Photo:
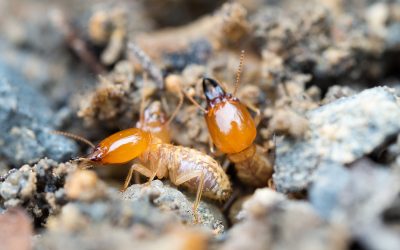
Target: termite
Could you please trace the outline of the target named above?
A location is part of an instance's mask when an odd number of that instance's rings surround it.
[[[254,143],[257,133],[256,127],[259,120],[259,111],[256,111],[257,115],[256,119],[253,118],[245,105],[235,96],[239,85],[240,77],[244,56],[244,51],[241,52],[239,68],[237,72],[235,87],[233,94],[227,93],[221,85],[216,80],[209,78],[203,78],[202,82],[203,88],[207,103],[207,108],[205,109],[193,99],[190,100],[203,111],[205,119],[210,135],[212,143],[223,153],[227,154],[230,161],[234,163],[237,173],[238,178],[244,183],[253,186],[267,186],[273,172],[273,165],[269,159],[265,155],[264,149]]]
[[[182,105],[184,100],[184,93],[181,86],[182,85],[180,77],[176,75],[171,74],[167,76],[164,81],[161,69],[157,66],[143,50],[134,43],[131,42],[127,44],[130,51],[136,58],[140,63],[143,69],[150,74],[150,75],[155,81],[156,86],[160,89],[164,89],[168,92],[177,96],[179,99],[177,107],[171,117],[176,117],[177,113]],[[171,118],[170,118],[167,124],[171,123]],[[143,75],[147,77],[147,73]]]
[[[176,146],[169,143],[168,131],[166,131],[168,122],[171,118],[166,123],[163,115],[155,116],[149,115],[153,112],[150,109],[141,111],[141,117],[137,128],[131,128],[123,130],[111,135],[103,140],[95,146],[90,154],[80,159],[89,162],[102,165],[127,163],[135,159],[137,160],[130,169],[122,190],[123,191],[128,187],[134,172],[135,171],[149,178],[148,184],[156,177],[160,179],[165,178],[169,178],[172,183],[177,186],[182,185],[192,192],[196,192],[196,197],[193,208],[194,215],[197,221],[197,209],[202,196],[215,200],[222,201],[226,200],[230,196],[232,189],[228,177],[218,162],[211,157],[204,153],[191,148],[180,146]]]

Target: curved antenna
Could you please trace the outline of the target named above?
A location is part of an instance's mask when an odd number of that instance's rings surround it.
[[[244,60],[245,52],[243,49],[241,52],[240,59],[240,61],[238,69],[236,74],[236,78],[235,87],[234,89],[233,96],[235,96],[239,86],[240,78],[242,70]]]
[[[172,114],[169,118],[167,122],[164,124],[168,126],[172,121],[178,113],[178,112],[182,105],[184,100],[184,97],[182,91],[177,92],[179,93],[179,101],[177,106]]]
[[[207,113],[207,110],[202,107],[198,102],[193,99],[193,97],[192,97],[186,93],[184,92],[183,92],[186,97],[197,107],[205,113]]]
[[[145,84],[146,84],[148,80],[147,73],[145,72],[143,72],[143,82],[141,92],[141,96],[140,111],[140,115],[139,119],[141,124],[143,124],[144,120],[144,114],[145,104],[146,98],[144,92]]]
[[[150,76],[154,79],[155,79],[157,87],[161,89],[163,88],[163,75],[161,69],[156,66],[152,61],[148,55],[138,46],[132,42],[128,42],[128,48],[138,60],[140,64],[144,70],[145,71],[149,72]]]
[[[91,148],[95,148],[95,145],[91,142],[85,138],[71,133],[62,131],[54,130],[50,132],[53,134],[56,134],[71,138],[85,143],[91,147]]]

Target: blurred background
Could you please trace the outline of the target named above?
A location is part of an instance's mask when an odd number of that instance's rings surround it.
[[[399,249],[399,195],[400,143],[397,107],[400,90],[400,0],[342,0],[299,1],[295,0],[242,0],[232,1],[210,0],[116,0],[1,0],[0,5],[0,177],[0,211],[17,206],[25,207],[33,219],[35,228],[51,231],[40,242],[45,249],[63,249],[55,239],[66,244],[78,234],[82,220],[87,227],[82,241],[89,250],[92,243],[116,228],[113,244],[124,238],[120,249],[129,249],[130,240],[155,248],[186,236],[203,250],[207,244],[225,249],[358,249]],[[215,156],[227,172],[233,184],[235,196],[227,206],[217,204],[218,224],[211,217],[212,233],[199,234],[182,230],[168,231],[171,221],[164,218],[164,212],[154,211],[152,194],[148,194],[146,203],[131,203],[136,211],[152,211],[147,214],[132,215],[109,187],[120,187],[129,165],[94,169],[104,183],[92,176],[87,177],[99,193],[90,193],[90,202],[81,197],[70,208],[71,200],[64,192],[64,182],[69,170],[75,168],[68,160],[87,154],[90,148],[86,145],[51,132],[55,130],[68,131],[97,143],[113,132],[135,126],[139,119],[141,102],[159,102],[166,116],[171,116],[179,102],[179,93],[170,88],[169,80],[174,79],[181,90],[205,106],[201,80],[205,76],[214,77],[233,91],[241,50],[245,50],[245,59],[237,96],[245,105],[259,108],[261,116],[256,143],[267,149],[264,156],[276,162],[274,181],[280,194],[265,188],[258,192],[240,182],[227,156]],[[211,155],[208,131],[201,111],[186,99],[170,125],[171,143],[197,149]],[[147,234],[163,239],[153,246],[151,240],[143,243],[141,237]],[[241,224],[237,216],[244,201],[250,197],[251,201],[243,210]],[[67,233],[52,239],[56,228],[65,229]],[[376,88],[366,94],[363,90],[383,85],[390,86],[391,90]],[[223,232],[224,225],[230,238],[213,236]],[[175,211],[176,203],[160,207]],[[145,229],[136,226],[137,221],[145,222]],[[351,100],[341,106],[340,98]],[[46,224],[49,216],[55,216],[53,222]],[[283,139],[274,142],[273,135]],[[97,228],[95,222],[106,226]],[[276,153],[273,147],[281,144]],[[327,104],[328,110],[319,107]]]

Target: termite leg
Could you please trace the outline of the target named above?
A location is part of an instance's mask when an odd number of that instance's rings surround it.
[[[276,187],[274,183],[273,178],[270,178],[267,183],[267,187],[275,191],[276,191]]]
[[[152,174],[149,169],[148,169],[142,165],[137,163],[136,163],[132,165],[129,171],[124,184],[121,190],[121,192],[125,191],[129,185],[131,181],[132,177],[134,171],[136,171],[147,177],[151,177],[152,175]]]
[[[147,181],[146,185],[150,185],[150,184],[154,179],[158,172],[160,168],[160,164],[158,164],[156,170],[152,173],[151,174],[148,181]]]
[[[196,171],[194,172],[188,173],[184,173],[176,177],[174,184],[178,186],[194,178],[200,177],[196,197],[193,208],[193,213],[195,217],[195,221],[197,224],[198,220],[198,215],[197,210],[202,194],[204,186],[205,178],[204,174],[203,172]]]
[[[224,160],[222,165],[221,166],[225,173],[226,171],[227,173],[227,170],[229,166],[230,162],[231,163],[229,159],[228,158],[224,158],[226,159]]]
[[[135,184],[140,184],[141,180],[140,182],[140,174],[139,173],[135,171],[134,174],[134,180]]]
[[[222,207],[222,211],[224,212],[228,211],[228,210],[232,205],[234,202],[238,197],[240,193],[241,192],[237,189],[236,189],[229,198],[223,205]]]
[[[144,113],[146,98],[144,91],[145,86],[144,86],[147,82],[147,74],[145,71],[143,74],[143,81],[142,88],[140,93],[141,97],[140,108],[140,116],[139,120],[141,124],[143,124],[144,118]]]
[[[224,155],[224,153],[214,147],[214,143],[213,142],[210,134],[208,135],[209,139],[208,137],[209,146],[209,149],[212,154],[217,157],[220,156]]]
[[[215,154],[216,152],[212,139],[210,134],[208,134],[209,149],[212,154]]]
[[[204,186],[205,179],[204,176],[204,172],[201,173],[201,174],[199,183],[196,195],[196,199],[193,207],[193,211],[195,218],[195,222],[198,223],[199,221],[197,210],[199,205],[203,190]]]

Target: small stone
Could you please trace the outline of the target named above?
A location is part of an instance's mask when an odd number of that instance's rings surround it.
[[[135,201],[143,199],[147,199],[158,207],[163,210],[175,212],[181,220],[186,223],[194,223],[195,219],[193,212],[193,204],[194,200],[187,197],[177,189],[165,184],[159,180],[153,180],[150,185],[144,184],[136,184],[131,186],[122,194],[122,198],[126,200]],[[209,228],[223,232],[226,225],[226,221],[218,208],[201,200],[198,209],[198,214],[200,223]]]
[[[314,208],[328,221],[333,224],[340,224],[345,230],[349,231],[353,239],[357,239],[358,244],[365,246],[366,249],[400,249],[400,241],[396,227],[399,223],[396,217],[386,217],[388,211],[393,211],[398,203],[399,199],[400,185],[400,176],[394,171],[371,162],[370,160],[362,159],[350,165],[348,169],[338,165],[327,165],[321,166],[318,170],[310,190],[310,201]]]
[[[58,135],[50,134],[54,127],[52,120],[53,112],[50,108],[50,105],[44,96],[29,85],[26,82],[18,73],[8,68],[0,60],[0,125],[0,141],[2,145],[0,148],[0,155],[13,165],[20,165],[35,162],[44,157],[49,157],[56,160],[66,160],[71,158],[71,156],[77,152],[77,145],[71,140]]]
[[[234,225],[229,231],[226,239],[220,249],[224,250],[227,249],[234,250],[239,249],[303,249],[347,249],[347,237],[346,232],[337,227],[326,222],[317,215],[309,203],[302,201],[290,201],[284,195],[267,188],[257,189],[253,196],[243,204],[242,217],[242,221]]]
[[[306,189],[311,181],[315,178],[315,171],[324,164],[328,163],[347,164],[353,162],[370,153],[384,142],[388,137],[393,136],[400,131],[400,124],[397,119],[400,115],[400,104],[392,89],[385,87],[376,87],[362,92],[356,95],[339,99],[314,110],[307,112],[306,116],[309,122],[309,130],[306,137],[300,138],[291,138],[287,137],[277,142],[275,172],[273,177],[275,185],[280,192],[297,192]]]
[[[73,173],[69,175],[64,186],[65,192],[68,198],[74,200],[91,201],[105,196],[106,190],[105,184],[98,179],[96,174],[92,171],[84,170],[78,170]]]
[[[341,165],[336,163],[330,163],[324,162],[318,169],[315,174],[314,180],[309,190],[309,200],[321,217],[328,219],[331,215],[341,195],[345,190],[350,178],[350,174],[348,169]]]
[[[69,163],[64,164],[64,163],[59,164],[53,160],[43,159],[33,166],[25,165],[19,169],[10,170],[8,175],[4,176],[4,181],[0,182],[0,208],[14,208],[23,204],[27,211],[33,218],[36,225],[40,225],[44,223],[49,215],[55,214],[60,210],[60,206],[65,204],[65,196],[63,191],[64,179],[68,172],[74,170],[76,166]]]

